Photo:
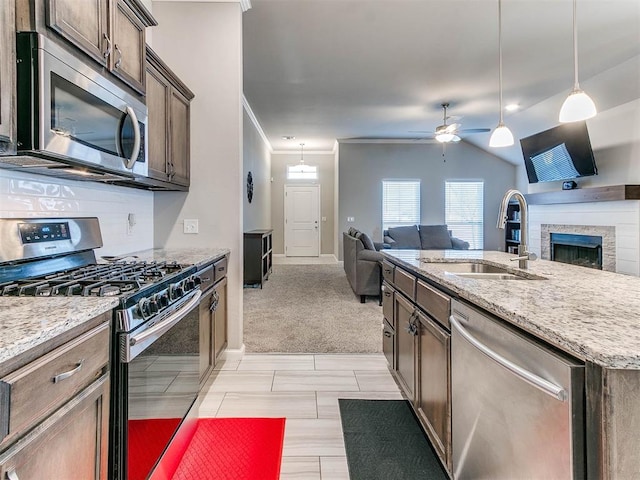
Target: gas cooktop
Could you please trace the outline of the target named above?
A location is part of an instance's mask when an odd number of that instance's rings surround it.
[[[146,286],[160,282],[175,273],[184,271],[189,267],[175,262],[153,262],[119,261],[111,264],[95,264],[26,279],[18,279],[0,284],[0,295],[7,296],[54,296],[58,295],[69,296],[116,296],[134,293]]]

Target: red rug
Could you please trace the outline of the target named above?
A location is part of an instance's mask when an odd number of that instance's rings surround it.
[[[128,420],[128,451],[127,455],[128,463],[128,480],[144,480],[146,479],[174,433],[181,420],[178,418],[171,418],[167,419]]]
[[[285,418],[202,418],[198,419],[189,439],[173,442],[165,454],[161,464],[151,477],[154,480],[279,480],[283,443]]]

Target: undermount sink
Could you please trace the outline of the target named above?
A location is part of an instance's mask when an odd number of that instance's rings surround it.
[[[477,274],[510,274],[512,273],[505,268],[488,264],[468,262],[457,262],[455,263],[448,263],[446,266],[446,271],[450,273]]]
[[[516,275],[511,273],[477,273],[473,272],[465,273],[459,272],[455,273],[451,272],[446,272],[460,277],[476,279],[499,280],[531,280],[536,278],[525,277],[520,275]]]
[[[522,272],[515,272],[503,267],[481,263],[471,262],[452,262],[446,264],[445,273],[465,278],[495,280],[541,280],[545,278]]]

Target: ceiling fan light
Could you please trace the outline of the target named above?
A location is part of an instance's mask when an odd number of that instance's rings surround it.
[[[594,117],[597,113],[596,107],[592,99],[582,90],[578,88],[574,88],[562,105],[559,116],[559,122],[564,123],[579,121],[588,119]]]
[[[435,139],[439,142],[443,143],[447,143],[453,141],[455,141],[456,135],[455,135],[451,133],[445,133],[447,132],[443,133],[439,133],[435,135]]]
[[[514,143],[514,138],[512,133],[508,127],[504,123],[500,122],[490,137],[489,146],[494,148],[512,146]]]

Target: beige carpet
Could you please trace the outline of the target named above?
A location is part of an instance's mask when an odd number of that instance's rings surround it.
[[[272,273],[262,289],[244,289],[244,344],[248,353],[377,353],[382,351],[382,311],[377,298],[370,297],[363,305],[350,287],[341,264],[327,265],[275,265]]]

